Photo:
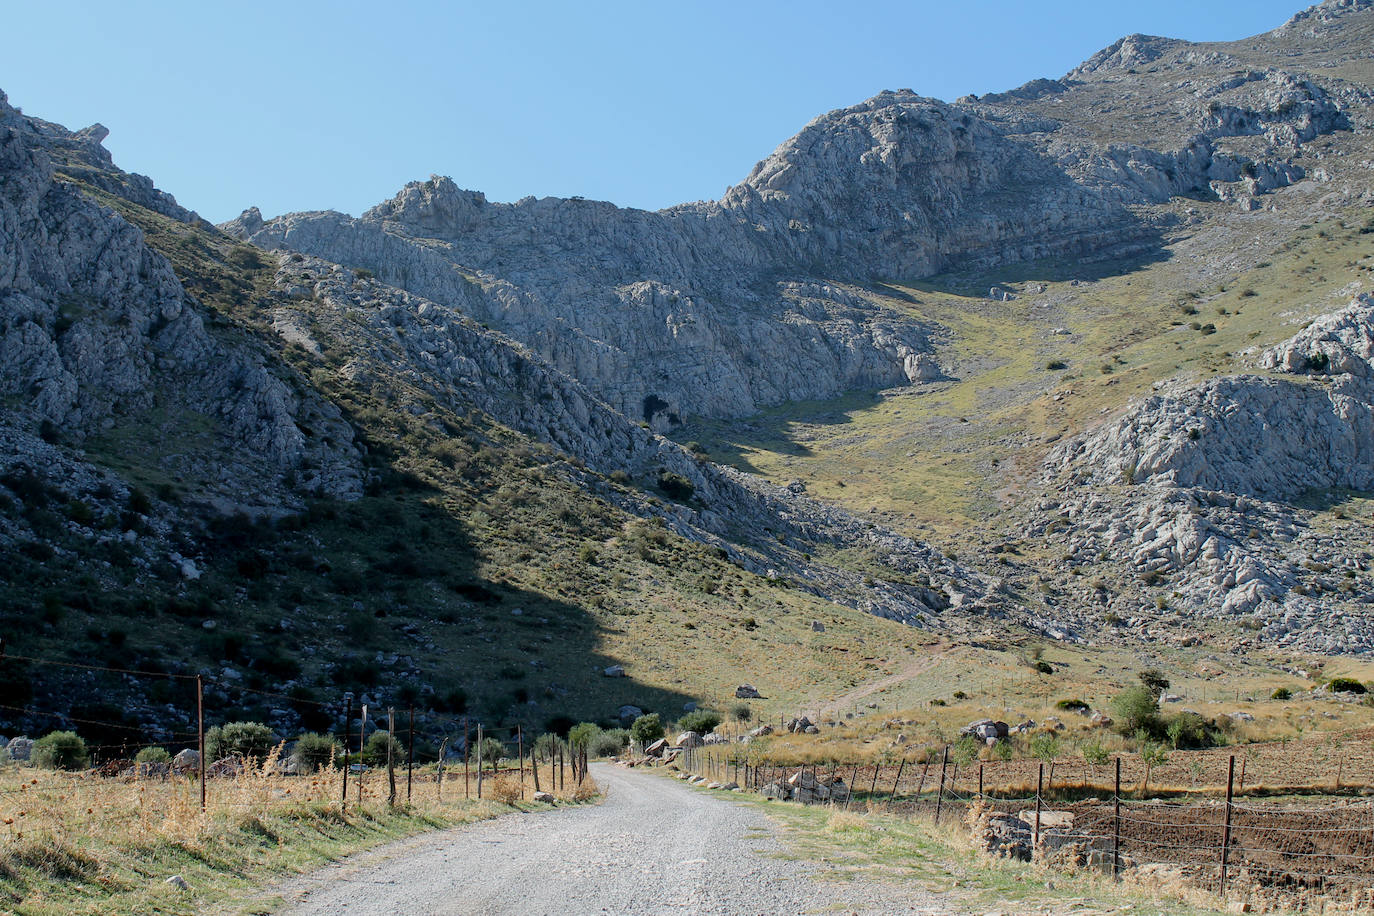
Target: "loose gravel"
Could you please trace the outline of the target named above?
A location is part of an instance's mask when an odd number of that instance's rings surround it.
[[[285,889],[288,916],[394,916],[398,914],[666,914],[945,913],[961,909],[956,902],[919,889],[862,880],[838,884],[813,880],[806,862],[783,859],[777,825],[754,805],[734,802],[655,775],[598,764],[592,773],[607,794],[604,803],[526,816],[511,816],[402,841],[299,878]]]

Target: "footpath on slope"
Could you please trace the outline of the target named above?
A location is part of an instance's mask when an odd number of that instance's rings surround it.
[[[607,795],[600,805],[566,808],[529,817],[511,816],[410,839],[345,860],[290,882],[278,891],[287,903],[279,912],[294,916],[389,916],[399,913],[448,914],[663,914],[947,913],[959,909],[956,902],[917,888],[860,880],[839,884],[815,881],[806,862],[784,860],[777,825],[754,805],[734,802],[655,776],[594,763],[592,773]]]

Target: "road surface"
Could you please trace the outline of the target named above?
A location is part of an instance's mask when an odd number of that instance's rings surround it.
[[[287,916],[396,916],[400,914],[560,914],[675,914],[944,913],[957,906],[923,890],[860,880],[839,884],[814,881],[805,862],[785,860],[777,826],[757,806],[719,797],[663,777],[596,763],[592,774],[607,792],[604,803],[524,816],[509,816],[406,840],[338,863],[291,882],[284,889]]]

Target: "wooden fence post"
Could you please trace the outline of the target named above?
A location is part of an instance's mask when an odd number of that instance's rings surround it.
[[[483,778],[482,756],[484,750],[483,745],[483,727],[479,721],[477,728],[477,748],[478,752],[477,767],[477,788],[476,797],[482,800]]]
[[[397,792],[394,762],[395,729],[394,724],[394,707],[390,707],[388,711],[387,752],[387,764],[389,791],[388,798],[388,805],[394,808]]]
[[[981,801],[984,795],[984,764],[980,762],[979,766],[978,785],[978,795]]]
[[[1229,759],[1227,791],[1225,809],[1225,819],[1221,852],[1220,873],[1220,893],[1223,901],[1225,900],[1227,881],[1229,844],[1231,835],[1233,798],[1235,771],[1235,756],[1231,755]]]
[[[464,772],[464,796],[465,800],[470,798],[470,752],[471,744],[469,739],[470,735],[470,724],[466,715],[463,719],[464,727],[464,748],[463,752]]]
[[[197,704],[198,738],[200,796],[202,812],[207,811],[206,758],[204,719],[203,708],[203,676],[198,674],[196,679],[197,685]]]
[[[439,751],[439,757],[436,784],[437,801],[442,802],[442,788],[446,750],[448,739],[448,735],[442,739]]]
[[[921,778],[918,784],[917,794],[916,792],[917,799],[919,802],[919,797],[923,791],[924,786],[930,765],[930,760],[928,752],[924,763]]]
[[[524,763],[523,740],[523,732],[521,726],[517,726],[517,741],[519,768],[519,776],[520,796],[522,802],[524,799]]]
[[[358,805],[360,812],[362,807],[363,791],[363,779],[365,768],[365,764],[361,764],[366,735],[367,707],[365,703],[361,707],[359,747],[360,772],[357,781],[357,791]]]
[[[943,753],[940,774],[940,779],[937,796],[937,807],[935,817],[935,824],[938,825],[941,816],[944,788],[945,775],[948,758],[949,746],[945,745]]]
[[[1035,853],[1039,846],[1039,841],[1041,818],[1042,796],[1044,772],[1044,763],[1039,764],[1036,797],[1036,806],[1033,831],[1032,857],[1034,857]]]
[[[341,803],[341,811],[346,810],[349,764],[347,760],[347,752],[351,735],[351,702],[352,698],[351,694],[346,694],[345,732],[343,745],[344,759],[341,763],[343,772]]]
[[[1112,874],[1114,879],[1119,878],[1121,822],[1121,759],[1118,755],[1115,759],[1115,778],[1113,828],[1113,853]]]
[[[407,804],[411,803],[413,772],[414,728],[414,717],[415,709],[412,704],[409,709],[407,761],[407,779],[406,786],[407,790],[406,794]]]

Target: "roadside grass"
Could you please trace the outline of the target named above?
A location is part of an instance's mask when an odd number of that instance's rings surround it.
[[[272,912],[261,888],[276,878],[302,873],[349,854],[417,833],[512,813],[544,810],[546,805],[465,800],[461,777],[446,780],[442,801],[430,767],[418,772],[411,804],[387,805],[385,776],[381,772],[366,778],[359,807],[356,779],[351,779],[347,807],[338,804],[341,770],[327,769],[312,777],[272,775],[270,767],[250,769],[244,777],[210,780],[208,811],[201,813],[198,784],[183,778],[123,780],[84,773],[62,773],[9,765],[0,770],[0,912],[26,916],[225,912]],[[562,792],[559,803],[586,801],[586,792]],[[166,882],[176,874],[188,884],[185,890]],[[402,774],[400,799],[406,797]]]
[[[768,801],[752,795],[720,793],[724,797],[761,807],[783,827],[786,850],[780,858],[808,863],[818,881],[843,882],[864,879],[914,886],[947,897],[952,912],[1039,911],[1107,912],[1148,906],[1150,912],[1179,916],[1217,911],[1171,898],[1167,891],[1159,894],[1112,882],[1110,878],[1086,871],[1064,872],[1004,859],[986,857],[973,849],[966,829],[959,823],[934,824],[923,819],[911,819],[879,811],[844,810],[822,805],[810,806]]]

